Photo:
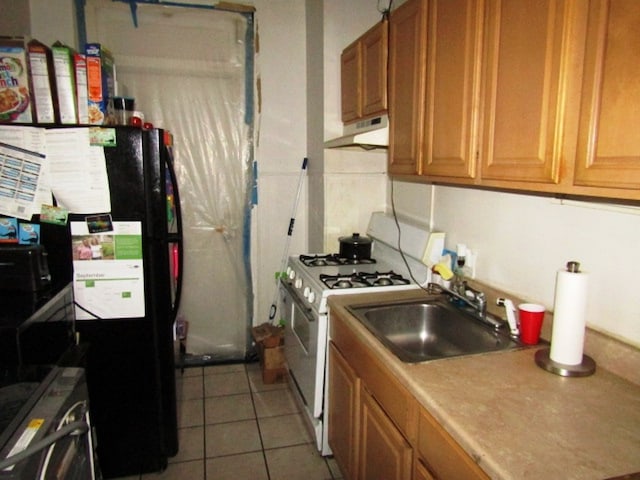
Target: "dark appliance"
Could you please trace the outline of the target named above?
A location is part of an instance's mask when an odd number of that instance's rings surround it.
[[[3,307],[0,311],[0,365],[7,366],[57,364],[62,356],[75,347],[75,320],[73,300],[73,290],[70,282],[65,285],[53,284],[47,288],[33,292],[25,292],[0,290],[0,301]]]
[[[162,129],[143,130],[135,127],[110,127],[116,132],[114,145],[104,147],[111,202],[110,216],[113,222],[141,222],[142,259],[144,288],[144,316],[135,318],[99,318],[95,316],[88,320],[75,320],[81,343],[88,343],[86,370],[93,424],[97,435],[96,449],[104,479],[164,470],[169,458],[178,452],[173,325],[180,298],[182,257],[183,252],[178,188],[172,162],[170,135]],[[53,228],[43,232],[43,243],[66,244],[67,264],[54,259],[49,264],[53,278],[66,275],[72,262],[70,230],[66,231],[67,239],[61,242]],[[75,213],[69,216],[69,221],[88,221],[96,212],[89,212],[85,215]]]
[[[24,366],[16,367],[0,366],[0,479],[25,480],[52,478],[63,480],[89,480],[100,478],[99,469],[94,463],[93,448],[85,371],[81,368],[45,366]]]
[[[4,291],[7,290],[21,292],[31,292],[38,291],[48,286],[51,282],[51,278],[48,267],[47,254],[45,248],[41,245],[6,245],[0,245],[0,290]]]

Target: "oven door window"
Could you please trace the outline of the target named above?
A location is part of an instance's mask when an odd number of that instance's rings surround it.
[[[294,302],[292,310],[292,328],[295,335],[307,356],[310,352],[310,344],[311,336],[310,321],[307,317],[304,312],[302,312],[298,306]]]

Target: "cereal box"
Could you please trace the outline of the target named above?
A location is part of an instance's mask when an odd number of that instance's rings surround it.
[[[99,43],[89,43],[85,46],[85,50],[87,69],[87,83],[89,118],[89,124],[96,124],[98,125],[111,123],[110,119],[113,114],[112,110],[109,106],[109,101],[115,94],[114,62],[112,54]]]
[[[76,105],[76,96],[74,53],[71,48],[59,42],[55,42],[51,47],[53,58],[59,113],[60,124],[74,124],[78,123],[78,119]]]
[[[76,98],[78,117],[78,123],[84,125],[89,124],[88,105],[87,74],[86,55],[76,52],[74,54],[74,63],[76,90]]]
[[[0,123],[32,123],[31,97],[29,85],[25,46],[23,39],[7,38],[0,38]]]
[[[27,43],[27,55],[29,67],[29,78],[32,96],[32,100],[34,120],[37,123],[56,123],[59,119],[57,108],[57,101],[51,49],[37,40],[33,39]]]

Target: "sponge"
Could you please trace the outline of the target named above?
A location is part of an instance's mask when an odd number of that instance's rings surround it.
[[[450,268],[444,263],[441,262],[433,266],[432,271],[439,274],[442,278],[442,279],[446,281],[451,279],[454,275]]]

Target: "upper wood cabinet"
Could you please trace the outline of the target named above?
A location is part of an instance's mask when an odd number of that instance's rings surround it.
[[[389,174],[418,175],[422,173],[422,148],[425,88],[425,67],[427,46],[426,41],[426,22],[427,16],[426,3],[422,1],[407,1],[391,13],[389,25],[389,150]]]
[[[361,63],[361,44],[356,42],[345,49],[341,55],[341,100],[342,122],[348,123],[360,118],[362,114],[361,83],[362,72]]]
[[[640,125],[640,3],[636,0],[591,0],[589,4],[584,69],[584,79],[580,112],[578,143],[575,168],[575,185],[580,186],[624,189],[623,196],[640,200],[640,136],[638,132]]]
[[[476,175],[476,153],[478,133],[478,108],[481,74],[481,53],[484,12],[483,0],[429,0],[427,33],[428,53],[426,67],[426,92],[423,149],[423,175],[455,177],[462,179],[473,179]]]
[[[422,181],[485,186],[494,188],[623,199],[640,200],[640,138],[635,131],[640,123],[640,31],[640,2],[632,0],[409,0],[390,14],[390,125],[389,172],[393,175],[409,175]],[[394,52],[412,51],[426,48],[426,62],[419,68],[422,78],[408,83],[404,77],[408,71],[394,68]],[[423,31],[413,34],[409,40],[394,34],[394,17],[403,18],[407,12],[413,12],[416,24],[422,25]],[[424,109],[423,116],[403,114],[421,100]],[[417,137],[421,139],[417,151],[408,150]],[[412,43],[415,37],[424,43],[417,47]],[[426,21],[420,17],[427,11]]]
[[[480,152],[482,180],[517,180],[529,182],[557,183],[559,179],[562,150],[565,101],[565,87],[568,76],[574,73],[567,59],[571,20],[569,9],[570,1],[560,0],[488,0],[486,14],[487,21],[486,44],[484,50],[484,83],[482,117],[483,132]]]
[[[387,108],[387,73],[388,43],[388,22],[384,20],[374,26],[341,53],[341,95],[342,119],[343,123],[349,123],[385,112]]]

